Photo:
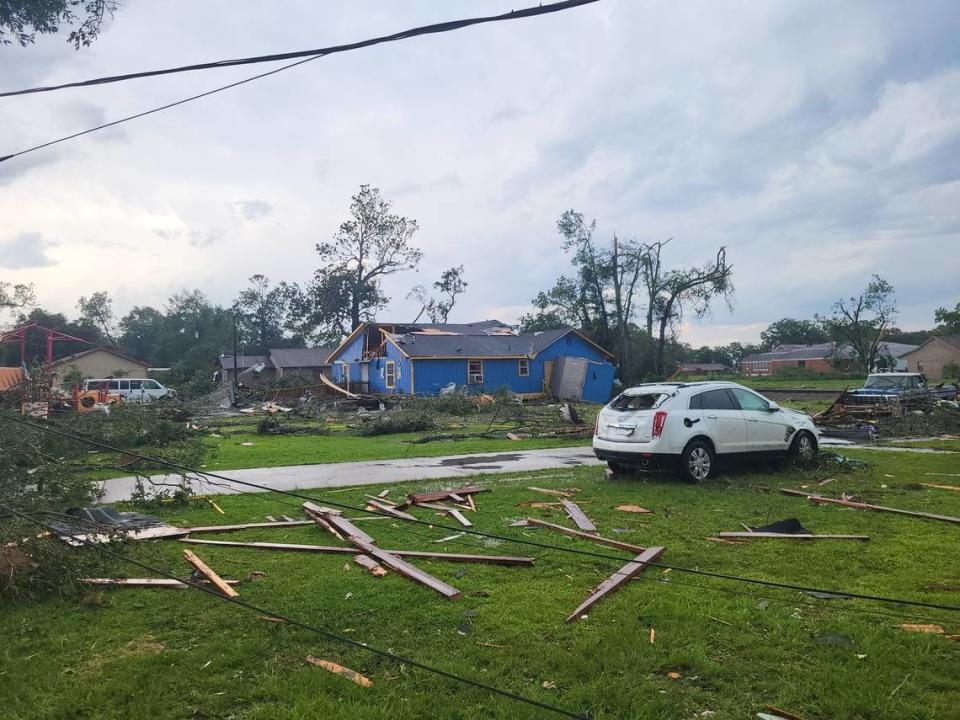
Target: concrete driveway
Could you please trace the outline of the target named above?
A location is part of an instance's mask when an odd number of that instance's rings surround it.
[[[418,480],[461,478],[479,473],[509,473],[602,464],[594,455],[589,446],[469,455],[275,467],[217,471],[220,475],[241,481],[255,483],[270,489],[291,490],[394,483]],[[190,477],[191,486],[196,494],[230,494],[260,491],[254,488],[213,478]],[[112,503],[130,499],[136,486],[136,477],[130,476],[103,481],[101,503]],[[175,486],[180,482],[180,475],[155,475],[150,478],[153,483]]]

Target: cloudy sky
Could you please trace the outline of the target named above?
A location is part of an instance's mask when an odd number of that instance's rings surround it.
[[[451,319],[516,319],[537,292],[570,268],[557,239],[555,220],[568,207],[597,218],[600,237],[672,238],[669,264],[703,263],[723,244],[735,268],[736,306],[684,327],[684,339],[695,344],[754,340],[768,323],[783,316],[807,317],[865,285],[871,273],[880,273],[896,286],[902,327],[931,326],[934,308],[960,302],[960,6],[953,0],[915,2],[654,2],[603,0],[598,4],[542,18],[484,26],[325,58],[207,99],[0,164],[0,280],[35,283],[42,306],[73,314],[78,295],[109,289],[121,314],[135,304],[161,305],[175,289],[201,287],[215,302],[228,303],[252,273],[305,282],[317,264],[314,244],[328,238],[346,216],[350,196],[363,182],[379,186],[398,212],[421,222],[417,242],[426,254],[420,272],[396,276],[385,286],[395,302],[382,318],[410,319],[416,310],[403,298],[411,285],[432,282],[445,267],[463,263],[471,287]],[[348,42],[427,23],[526,6],[521,0],[473,2],[287,2],[208,0],[122,0],[122,8],[94,46],[76,53],[61,34],[27,48],[0,46],[0,85],[4,89],[84,79],[92,76]],[[236,68],[0,100],[0,155],[253,74],[252,68]]]

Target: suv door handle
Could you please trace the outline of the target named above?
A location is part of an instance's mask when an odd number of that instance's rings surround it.
[[[714,415],[707,415],[706,417],[709,419],[718,419],[718,416]]]
[[[759,421],[755,418],[747,418],[748,422],[757,422]]]

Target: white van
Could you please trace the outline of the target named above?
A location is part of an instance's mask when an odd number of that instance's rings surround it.
[[[84,391],[97,390],[104,390],[112,394],[120,394],[124,402],[148,402],[165,397],[176,398],[176,391],[171,388],[167,388],[154,379],[146,378],[109,378],[105,379],[86,379],[83,386]]]

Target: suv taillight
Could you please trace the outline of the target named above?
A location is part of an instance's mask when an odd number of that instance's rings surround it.
[[[660,438],[663,431],[668,412],[664,411],[657,411],[654,416],[653,422],[652,433],[652,438]]]
[[[595,417],[594,433],[593,431],[594,437],[598,435],[600,419],[600,412],[598,412],[596,418]]]

